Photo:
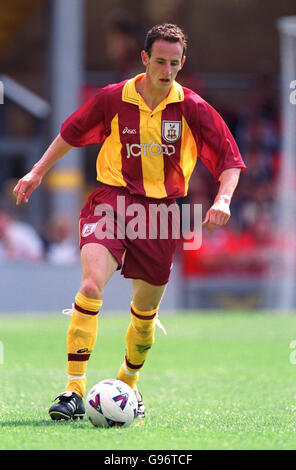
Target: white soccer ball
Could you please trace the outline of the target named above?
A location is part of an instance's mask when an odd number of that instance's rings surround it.
[[[129,426],[136,416],[138,403],[134,392],[130,386],[123,382],[117,379],[106,379],[93,386],[89,392],[86,399],[86,413],[91,423],[96,427]]]

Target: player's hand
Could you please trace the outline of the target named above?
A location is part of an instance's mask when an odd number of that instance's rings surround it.
[[[18,181],[18,182],[13,190],[13,192],[16,198],[16,205],[18,205],[22,202],[28,203],[30,197],[32,193],[40,184],[42,180],[42,177],[33,171],[31,171]]]
[[[228,221],[230,217],[230,210],[229,203],[226,202],[222,199],[218,199],[220,200],[215,201],[211,208],[207,211],[204,221],[203,220],[202,225],[207,227],[207,231],[211,231],[214,226],[221,226],[225,225]]]

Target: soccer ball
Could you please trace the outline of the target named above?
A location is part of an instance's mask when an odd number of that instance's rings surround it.
[[[91,423],[96,427],[129,426],[137,415],[137,400],[134,392],[130,386],[120,380],[114,379],[108,379],[100,382],[93,386],[89,392],[86,399],[86,412]]]

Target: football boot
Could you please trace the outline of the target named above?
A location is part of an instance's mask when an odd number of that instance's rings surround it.
[[[145,405],[144,405],[142,396],[140,392],[136,389],[134,389],[135,394],[138,402],[137,415],[138,418],[143,419],[145,418]]]
[[[81,418],[82,419],[85,413],[85,409],[84,405],[83,400],[80,396],[73,392],[69,391],[65,391],[56,397],[53,401],[60,400],[51,406],[49,410],[49,414],[53,420],[58,420],[65,419],[65,420]]]

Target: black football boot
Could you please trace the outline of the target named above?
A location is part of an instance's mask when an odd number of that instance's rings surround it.
[[[85,408],[83,403],[83,399],[75,393],[70,391],[66,391],[55,397],[54,401],[58,399],[59,401],[51,406],[49,410],[49,414],[53,420],[60,420],[65,419],[65,420],[81,418],[82,419],[85,413]]]

